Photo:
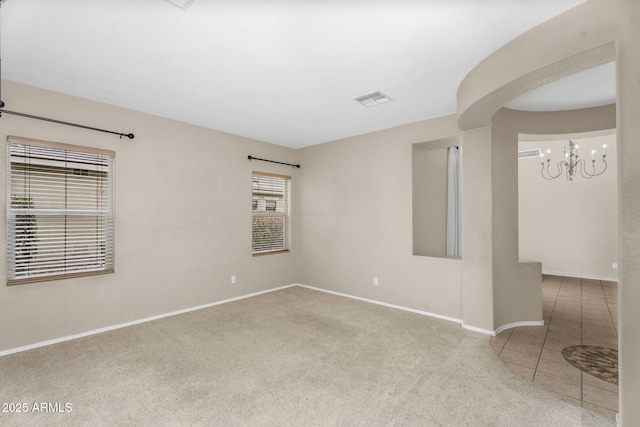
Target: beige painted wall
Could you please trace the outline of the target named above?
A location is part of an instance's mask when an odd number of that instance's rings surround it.
[[[533,136],[519,142],[519,150],[541,148],[545,154],[547,149],[551,149],[552,173],[557,173],[556,163],[563,158],[563,148],[571,138],[580,148],[580,156],[591,164],[591,150],[596,149],[596,165],[602,169],[601,154],[603,144],[607,144],[607,170],[603,175],[587,180],[581,177],[569,182],[564,176],[552,181],[544,180],[540,173],[541,167],[539,157],[518,160],[519,206],[519,243],[520,257],[541,261],[543,273],[594,279],[617,280],[617,270],[612,269],[612,263],[618,263],[617,248],[618,243],[617,210],[617,167],[616,134],[596,136],[579,137],[567,135],[564,139],[552,139]],[[527,139],[540,139],[533,142]]]
[[[294,150],[136,112],[9,82],[3,80],[3,97],[8,109],[108,129],[135,133],[135,140],[120,139],[116,136],[3,114],[0,120],[0,139],[6,148],[6,136],[13,135],[116,150],[116,245],[115,274],[12,286],[0,286],[0,323],[11,327],[4,328],[0,338],[0,351],[10,349],[243,295],[295,282],[295,253],[256,257],[251,257],[251,171],[256,170],[293,175],[294,191],[297,186],[296,170],[289,167],[248,160],[248,155],[296,163],[298,154]],[[5,277],[5,245],[0,245],[0,276]],[[6,149],[2,148],[0,156],[1,169],[6,170]],[[230,275],[237,275],[237,285],[230,284]],[[5,172],[0,177],[0,187],[5,188]],[[0,194],[0,203],[5,206],[5,191]],[[1,209],[1,223],[5,223],[5,210]],[[5,227],[1,227],[0,234],[5,243]]]
[[[382,301],[461,320],[461,261],[457,259],[435,258],[412,255],[412,144],[460,135],[453,116],[445,117],[301,149],[298,157],[303,166],[299,172],[299,182],[304,191],[299,194],[299,233],[301,237],[298,265],[298,276],[301,283],[361,297]],[[372,285],[374,276],[379,279],[379,286]]]

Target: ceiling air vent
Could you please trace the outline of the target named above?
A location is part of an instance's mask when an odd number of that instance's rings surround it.
[[[542,152],[541,153],[541,149],[530,149],[532,150],[527,150],[519,151],[518,154],[518,158],[520,159],[533,158],[540,157]]]
[[[171,4],[183,10],[184,11],[186,11],[191,4],[192,4],[194,0],[164,0]]]
[[[366,95],[355,98],[354,100],[367,107],[372,107],[381,104],[386,103],[391,101],[393,99],[378,91]]]

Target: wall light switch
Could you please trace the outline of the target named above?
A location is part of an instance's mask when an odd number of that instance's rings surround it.
[[[378,278],[376,277],[374,277],[373,280],[373,284],[374,286],[378,286],[379,284]]]
[[[618,269],[618,263],[613,263],[612,266],[613,269]]]
[[[231,277],[231,283],[234,284],[236,283],[236,276],[234,275],[232,276]]]

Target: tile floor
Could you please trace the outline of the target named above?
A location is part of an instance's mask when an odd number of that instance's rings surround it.
[[[538,387],[554,393],[563,399],[613,419],[618,411],[618,386],[583,372],[566,361],[561,354],[563,348],[574,345],[588,345],[618,348],[618,318],[617,305],[618,291],[616,282],[601,281],[553,276],[543,276],[543,310],[544,326],[520,327],[506,330],[491,339],[491,345],[500,358],[515,372]]]

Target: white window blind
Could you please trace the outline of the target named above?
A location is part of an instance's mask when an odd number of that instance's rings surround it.
[[[252,173],[252,251],[254,255],[259,255],[278,252],[289,251],[291,238],[290,199],[291,177],[287,176],[256,172]]]
[[[114,271],[114,163],[115,155],[113,151],[89,148],[9,136],[8,148],[7,211],[7,277],[8,285],[96,274],[110,273]]]

